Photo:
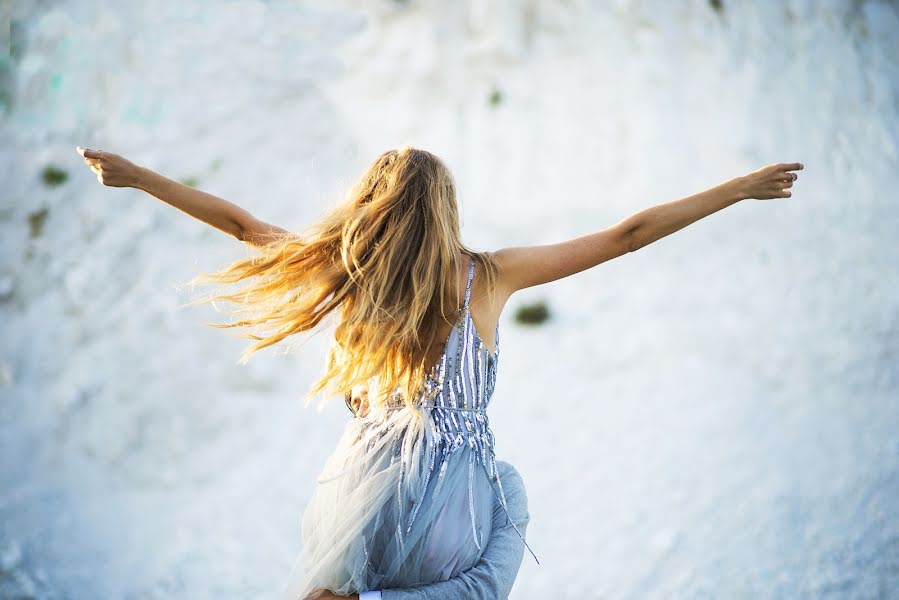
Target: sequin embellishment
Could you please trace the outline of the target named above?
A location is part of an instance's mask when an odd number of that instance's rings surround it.
[[[494,391],[499,354],[499,329],[497,324],[495,335],[495,348],[492,355],[476,330],[470,313],[469,304],[475,261],[471,258],[463,305],[459,316],[451,331],[443,354],[431,370],[414,408],[431,412],[429,455],[424,458],[427,469],[423,475],[422,491],[426,490],[435,471],[436,480],[432,494],[440,492],[449,456],[464,446],[471,448],[468,467],[468,491],[474,543],[480,551],[482,540],[475,523],[473,491],[473,477],[476,466],[482,467],[510,523],[539,565],[539,561],[509,514],[505,496],[495,462],[495,439],[487,417],[486,410]],[[424,492],[417,499],[409,514],[405,529],[399,526],[395,532],[398,540],[402,546],[404,534],[410,531],[424,499]],[[402,461],[398,486],[402,486],[412,456],[405,443],[398,450],[397,460]],[[398,392],[391,399],[385,411],[408,410]],[[459,336],[455,356],[448,356],[447,350],[454,331]]]

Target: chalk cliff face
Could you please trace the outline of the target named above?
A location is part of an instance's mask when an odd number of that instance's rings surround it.
[[[334,203],[377,152],[408,142],[442,155],[456,174],[467,242],[484,249],[557,242],[606,227],[638,210],[702,190],[771,162],[802,161],[805,165],[790,200],[740,203],[638,251],[565,280],[515,294],[501,320],[503,355],[491,416],[499,457],[517,464],[529,490],[531,521],[528,539],[543,564],[523,561],[513,598],[880,597],[899,587],[899,259],[897,66],[899,27],[896,4],[888,2],[467,2],[104,2],[81,0],[8,4],[11,55],[1,70],[0,216],[0,596],[45,598],[273,598],[299,549],[299,515],[348,415],[341,402],[304,410],[301,397],[322,366],[330,332],[294,342],[293,353],[261,352],[245,366],[234,365],[248,341],[202,325],[224,319],[209,306],[182,308],[194,293],[178,284],[249,252],[238,242],[137,191],[101,187],[74,151],[76,145],[105,149],[226,198],[285,228],[301,228]],[[539,328],[519,325],[514,310],[536,299],[548,303],[551,318]]]

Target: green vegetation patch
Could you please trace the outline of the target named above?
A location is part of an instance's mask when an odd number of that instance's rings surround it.
[[[41,179],[46,186],[51,187],[56,187],[66,182],[68,178],[68,173],[64,170],[54,165],[46,165],[41,173]]]
[[[536,302],[522,305],[517,308],[514,315],[515,323],[530,325],[540,324],[549,319],[549,311],[545,302],[541,300]]]

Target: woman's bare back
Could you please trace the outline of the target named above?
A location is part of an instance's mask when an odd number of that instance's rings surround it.
[[[477,269],[472,282],[469,308],[472,319],[478,334],[492,356],[495,355],[496,342],[495,337],[496,328],[502,308],[499,295],[496,296],[496,305],[491,304],[489,294],[483,293],[482,286],[483,281],[479,281],[482,270]],[[455,306],[457,315],[462,305],[462,298],[465,288],[470,257],[463,253],[459,262],[460,266],[448,299],[444,300],[451,306]],[[454,324],[442,321],[438,329],[436,340],[428,350],[426,363],[429,371],[440,359],[445,348],[445,344]]]

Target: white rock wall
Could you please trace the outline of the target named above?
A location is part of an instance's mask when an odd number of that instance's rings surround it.
[[[102,188],[74,151],[76,144],[106,149],[233,201],[281,227],[298,228],[314,220],[382,149],[410,142],[445,157],[459,182],[465,238],[480,248],[549,243],[595,231],[650,205],[686,196],[771,162],[804,162],[792,199],[738,204],[627,256],[584,273],[514,295],[500,323],[500,372],[491,417],[499,456],[517,465],[529,489],[530,541],[542,564],[525,555],[512,598],[888,598],[899,588],[899,221],[897,214],[899,12],[895,3],[866,1],[724,3],[718,12],[707,2],[413,2],[104,2],[83,0],[10,5],[12,54],[2,81],[0,244],[0,598],[271,598],[299,550],[299,514],[348,414],[340,403],[304,409],[301,398],[323,364],[329,331],[294,342],[293,352],[263,351],[244,366],[234,365],[248,341],[202,325],[224,318],[209,307],[182,307],[192,296],[182,283],[248,252],[241,244],[138,191]],[[526,328],[512,319],[516,307],[545,298],[553,315],[542,327]],[[67,171],[69,180],[53,189],[41,182],[41,170],[50,163]]]

